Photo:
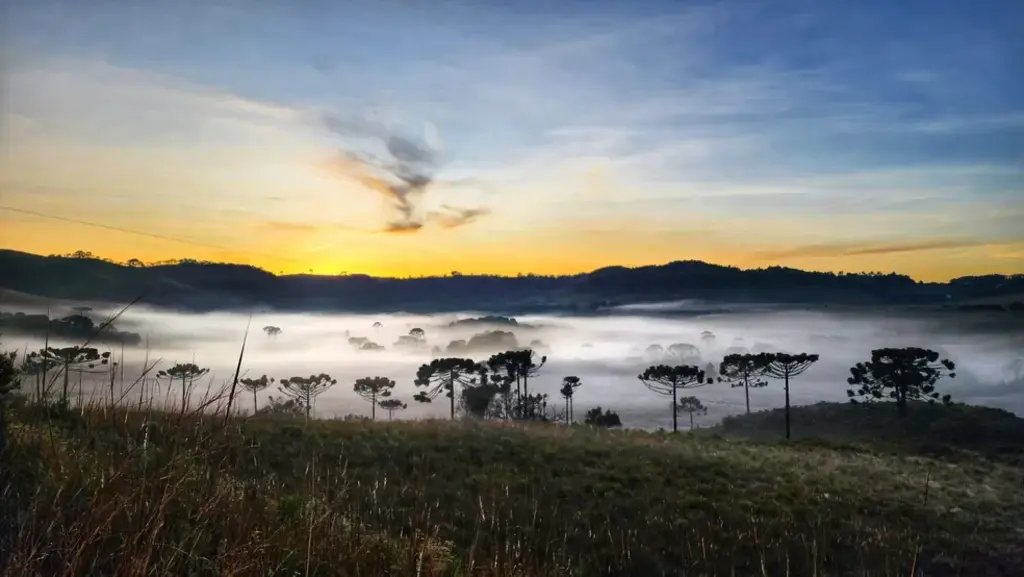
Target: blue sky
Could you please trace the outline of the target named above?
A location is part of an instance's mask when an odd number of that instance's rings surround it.
[[[422,206],[486,207],[491,214],[457,231],[422,230],[438,246],[460,247],[477,236],[497,242],[533,232],[533,244],[559,242],[581,262],[598,264],[598,255],[581,256],[594,244],[616,244],[640,224],[664,234],[630,240],[633,252],[614,253],[629,264],[698,256],[752,265],[786,253],[784,264],[833,269],[873,268],[870,262],[842,255],[855,245],[902,246],[918,242],[929,265],[918,272],[933,276],[984,257],[992,270],[1021,270],[1024,205],[1024,75],[1015,70],[1024,57],[1024,3],[1011,1],[819,2],[457,2],[165,1],[144,3],[36,0],[8,7],[6,32],[12,83],[9,113],[32,121],[32,136],[9,128],[6,141],[17,150],[43,138],[101,146],[167,150],[263,142],[266,134],[211,124],[209,111],[162,111],[167,102],[119,89],[117,82],[156,85],[162,89],[225,96],[267,108],[230,113],[232,121],[267,126],[325,151],[339,144],[318,120],[325,113],[377,117],[416,133],[430,122],[443,140],[441,180],[473,179],[474,186],[440,186],[425,193]],[[39,186],[62,191],[61,203],[82,202],[83,191],[44,182]],[[374,263],[408,250],[392,240],[373,254]],[[249,217],[278,217],[278,213],[246,198]],[[900,250],[902,261],[878,261],[880,268],[907,268],[914,251]],[[28,187],[33,174],[6,180],[9,195]],[[646,243],[681,245],[674,252],[642,250]],[[339,214],[334,219],[348,227],[370,219]],[[585,231],[591,239],[581,244],[564,230]],[[408,268],[408,257],[395,257],[389,270]],[[138,192],[139,211],[158,195]],[[224,192],[225,204],[238,204],[237,192]],[[810,255],[826,245],[836,247],[830,255]],[[737,241],[736,229],[751,232],[751,240]],[[933,249],[939,239],[960,247]],[[310,215],[294,210],[291,218],[306,221]],[[242,240],[218,238],[240,248]],[[37,91],[60,86],[41,98]]]

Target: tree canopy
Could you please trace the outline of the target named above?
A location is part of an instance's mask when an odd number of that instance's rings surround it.
[[[901,348],[885,348],[872,350],[871,361],[858,363],[850,369],[848,396],[852,404],[859,401],[870,402],[889,400],[895,402],[898,412],[905,415],[909,400],[921,400],[930,402],[941,401],[946,404],[952,403],[950,395],[940,395],[935,389],[936,382],[944,377],[955,378],[955,364],[949,359],[941,358],[937,351],[914,347]]]
[[[355,381],[353,389],[355,393],[367,401],[371,403],[371,419],[375,421],[375,412],[378,405],[378,401],[391,396],[393,390],[396,385],[395,381],[386,377],[376,376],[378,377],[364,377]]]

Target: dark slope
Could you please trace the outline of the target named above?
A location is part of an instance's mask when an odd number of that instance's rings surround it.
[[[691,261],[633,268],[610,267],[579,275],[552,277],[529,275],[514,277],[460,275],[410,279],[380,278],[363,275],[331,276],[295,275],[278,276],[252,266],[189,261],[155,266],[131,267],[98,259],[61,256],[42,256],[0,249],[0,288],[58,299],[126,302],[142,295],[149,304],[185,309],[200,310],[261,306],[293,310],[385,312],[435,312],[461,310],[516,312],[552,310],[590,312],[618,304],[691,299],[725,303],[881,305],[939,303],[967,299],[982,299],[1024,293],[1024,275],[961,278],[946,284],[921,283],[902,275],[818,273],[778,267],[748,270]]]

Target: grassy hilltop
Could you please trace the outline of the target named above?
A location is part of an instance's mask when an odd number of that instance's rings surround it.
[[[877,575],[1022,575],[1020,543],[1024,529],[1024,471],[1014,463],[963,450],[930,458],[903,445],[843,445],[816,441],[744,440],[713,434],[678,435],[546,425],[512,426],[488,422],[415,422],[305,421],[300,418],[130,412],[99,407],[70,413],[23,405],[10,412],[7,491],[2,516],[14,537],[6,575],[483,575],[492,576],[639,575]],[[749,419],[756,430],[763,415],[735,419]]]

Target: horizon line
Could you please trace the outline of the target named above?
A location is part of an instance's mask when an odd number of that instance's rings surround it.
[[[664,267],[676,264],[697,264],[724,269],[730,269],[740,272],[756,272],[776,269],[839,277],[848,276],[890,276],[906,278],[918,284],[947,284],[962,279],[993,277],[1013,278],[1022,277],[1024,273],[1020,273],[956,276],[944,281],[926,281],[915,278],[908,274],[894,271],[843,271],[837,272],[822,270],[805,269],[775,264],[748,268],[732,265],[721,264],[695,259],[682,259],[665,262],[633,266],[621,265],[609,265],[588,271],[563,274],[544,274],[521,272],[515,275],[492,273],[463,273],[456,271],[416,276],[380,276],[367,273],[342,271],[334,274],[327,273],[301,272],[294,273],[274,272],[266,268],[248,263],[210,260],[187,257],[148,262],[137,259],[120,261],[85,251],[79,251],[63,254],[43,254],[0,247],[0,252],[16,253],[47,259],[76,259],[103,262],[126,268],[150,268],[188,264],[216,265],[248,267],[268,274],[276,278],[301,276],[331,278],[364,277],[386,280],[414,280],[464,277],[514,279],[526,277],[558,279],[584,276],[611,269],[635,270]],[[134,267],[130,263],[137,260],[140,264]]]

